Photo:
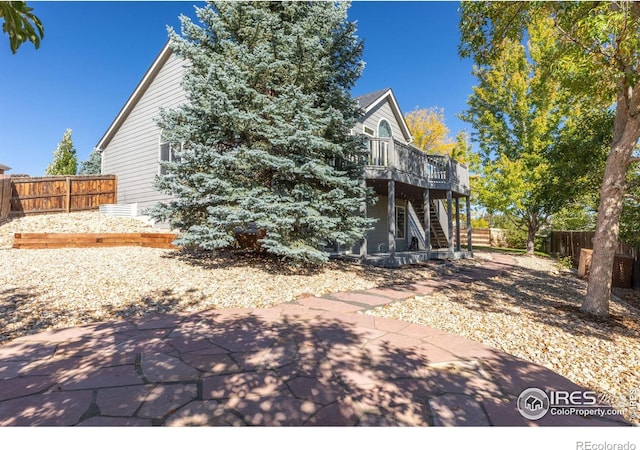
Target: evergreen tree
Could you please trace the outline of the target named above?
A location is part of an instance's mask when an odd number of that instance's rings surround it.
[[[80,163],[80,167],[78,173],[80,175],[97,175],[101,174],[101,154],[96,148],[90,154],[87,160]]]
[[[72,131],[71,129],[67,129],[61,141],[54,152],[54,159],[47,168],[45,173],[48,175],[75,175],[77,170],[77,159],[76,150],[72,141],[71,135]]]
[[[349,133],[360,113],[349,92],[362,72],[362,44],[355,34],[355,24],[347,21],[348,4],[340,2],[213,2],[195,10],[201,26],[182,16],[182,37],[169,28],[171,50],[187,61],[187,71],[183,83],[189,102],[181,107],[162,111],[157,121],[176,156],[164,164],[167,174],[157,179],[157,188],[175,198],[154,208],[151,215],[181,230],[178,243],[209,249],[237,247],[237,232],[255,227],[265,233],[259,242],[264,250],[290,261],[322,264],[328,257],[321,249],[332,242],[353,243],[364,236],[372,221],[361,216],[358,210],[372,198],[363,182],[362,165],[365,149],[362,141]]]

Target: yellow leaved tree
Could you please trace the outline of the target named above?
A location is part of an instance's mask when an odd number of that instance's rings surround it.
[[[413,137],[413,145],[426,152],[432,154],[447,155],[460,162],[466,162],[469,147],[467,134],[462,131],[457,134],[455,138],[451,137],[449,128],[446,126],[444,116],[444,108],[433,107],[428,109],[416,109],[405,116],[405,120]]]

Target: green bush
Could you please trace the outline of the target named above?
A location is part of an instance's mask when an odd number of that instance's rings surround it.
[[[559,257],[558,260],[558,265],[563,268],[568,269],[574,268],[573,267],[573,261],[571,257],[570,256],[566,256],[564,257]]]
[[[520,229],[515,228],[505,229],[505,239],[508,247],[516,249],[526,249],[527,243],[527,233]]]
[[[490,228],[489,223],[485,218],[481,217],[482,218],[474,218],[471,220],[471,224],[472,228]]]

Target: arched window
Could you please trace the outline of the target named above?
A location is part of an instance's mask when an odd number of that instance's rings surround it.
[[[384,120],[381,120],[378,126],[378,137],[383,138],[391,138],[392,136],[392,131],[388,121],[383,119]]]

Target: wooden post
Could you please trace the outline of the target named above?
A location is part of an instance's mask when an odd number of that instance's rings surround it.
[[[4,175],[0,175],[0,219],[5,219],[9,217],[11,208],[11,198],[12,194],[11,185],[11,180],[10,176]]]
[[[575,262],[577,261],[576,252],[575,252],[573,236],[573,231],[569,231],[569,235],[570,239],[569,245],[571,254],[572,261]]]
[[[395,238],[396,233],[395,226],[395,184],[394,180],[389,180],[388,183],[388,247],[389,253],[391,258],[394,258],[396,249]]]
[[[455,199],[456,227],[456,246],[455,244],[456,251],[460,251],[461,249],[461,244],[460,239],[461,241],[460,224],[460,204],[459,199],[457,196]]]
[[[118,204],[117,187],[117,177],[115,174],[112,181],[114,194],[113,195],[113,199],[112,203],[114,204]]]
[[[71,181],[70,177],[66,177],[66,211],[68,214],[71,210]]]
[[[453,256],[454,249],[453,222],[453,218],[452,191],[449,189],[446,194],[447,206],[447,220],[448,230],[447,234],[448,238],[448,247],[449,251]]]
[[[367,247],[368,243],[366,233],[364,237],[360,243],[360,260],[364,262],[367,257]],[[360,208],[360,212],[365,219],[367,216],[367,206],[366,201],[361,204]],[[366,180],[362,180],[362,185],[366,190]]]
[[[639,259],[640,249],[636,247],[632,249],[632,254],[634,258],[633,269],[632,282],[632,286],[634,290],[640,290],[640,263]]]
[[[466,196],[466,202],[467,224],[467,250],[472,253],[472,234],[471,217],[471,213],[470,196]]]
[[[431,244],[430,242],[431,232],[430,207],[430,192],[428,188],[423,191],[423,205],[424,217],[425,239],[425,250],[427,251],[427,255],[430,259]]]

